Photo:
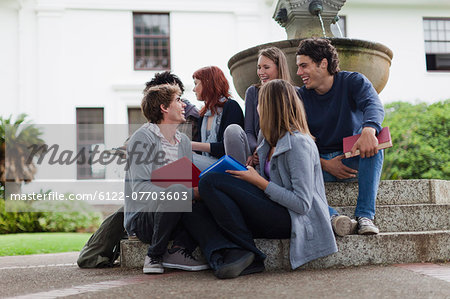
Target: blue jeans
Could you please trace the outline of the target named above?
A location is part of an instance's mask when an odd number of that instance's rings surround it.
[[[342,160],[343,164],[350,168],[358,170],[357,178],[343,179],[339,179],[327,172],[323,170],[323,177],[325,182],[349,182],[357,180],[358,182],[358,188],[359,192],[355,212],[355,217],[366,217],[370,219],[374,219],[375,213],[376,199],[382,168],[384,156],[383,152],[381,149],[376,155],[369,158],[361,158],[358,156]],[[335,157],[343,154],[343,152],[340,151],[326,154],[320,154],[320,157],[324,159],[329,160]],[[337,215],[338,213],[334,208],[330,207],[329,208],[330,215]]]
[[[199,181],[199,190],[201,198],[211,213],[216,223],[227,238],[240,247],[255,253],[256,261],[261,261],[265,259],[265,255],[256,247],[253,238],[283,239],[290,238],[291,224],[290,214],[286,208],[271,200],[266,196],[264,192],[257,187],[241,179],[235,178],[228,174],[218,173],[208,173]]]

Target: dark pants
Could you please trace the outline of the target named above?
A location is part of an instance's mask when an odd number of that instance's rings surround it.
[[[187,252],[191,252],[196,248],[197,244],[192,238],[182,224],[180,220],[182,219],[184,213],[178,212],[150,212],[143,210],[136,216],[136,235],[142,242],[150,244],[147,255],[152,257],[163,255],[167,249],[168,244],[170,240],[174,240],[174,244],[186,248]]]
[[[235,178],[228,174],[218,173],[209,173],[200,179],[199,190],[202,201],[206,204],[214,219],[227,238],[240,247],[248,250],[254,252],[256,256],[256,260],[264,260],[265,256],[256,246],[253,239],[258,238],[280,239],[285,238],[290,238],[291,224],[290,216],[287,209],[271,200],[266,196],[264,192],[255,186],[240,179]]]
[[[182,220],[183,224],[196,241],[198,242],[199,246],[212,269],[215,270],[218,263],[217,256],[213,255],[214,252],[224,249],[239,248],[241,247],[230,240],[223,232],[213,218],[210,212],[203,201],[193,203],[192,212],[184,214]]]
[[[211,214],[203,202],[198,202],[192,204],[192,212],[186,212],[182,213],[176,212],[166,212],[160,213],[156,212],[143,212],[139,214],[136,219],[136,236],[142,241],[150,244],[147,255],[154,256],[162,255],[166,250],[169,240],[174,239],[174,245],[178,245],[185,248],[191,253],[198,244],[207,260],[214,270],[216,267],[216,261],[212,260],[212,253],[218,250],[230,248],[240,248],[238,246],[225,237],[217,224],[213,219]]]

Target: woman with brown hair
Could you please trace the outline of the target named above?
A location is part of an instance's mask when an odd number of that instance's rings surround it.
[[[257,72],[260,82],[251,86],[246,90],[245,99],[245,109],[244,132],[238,126],[229,126],[225,132],[225,135],[227,140],[231,139],[240,141],[239,150],[246,154],[246,161],[247,165],[254,166],[258,164],[258,159],[255,150],[257,146],[261,141],[262,136],[259,136],[260,126],[259,116],[257,111],[258,99],[258,94],[261,87],[268,82],[275,79],[282,79],[292,84],[293,83],[291,79],[288,67],[287,59],[284,53],[277,47],[268,47],[270,48],[261,49],[258,53]]]
[[[244,123],[244,117],[241,109],[238,103],[230,98],[229,85],[224,73],[217,66],[208,66],[200,69],[193,73],[194,85],[194,90],[198,100],[205,103],[204,107],[200,110],[199,129],[199,133],[193,138],[192,145],[193,150],[202,153],[194,155],[194,162],[199,169],[203,170],[225,154],[231,155],[236,159],[244,163],[246,159],[243,153],[234,150],[235,146],[224,141],[224,131],[230,124],[235,124],[242,128]]]
[[[275,79],[262,85],[260,92],[258,108],[262,134],[264,139],[257,149],[259,157],[259,171],[248,165],[248,171],[228,171],[229,174],[217,173],[209,173],[202,177],[199,184],[200,195],[215,220],[226,236],[236,244],[254,254],[253,262],[236,275],[263,271],[265,255],[255,245],[253,238],[290,238],[290,260],[292,268],[294,269],[310,261],[336,252],[337,248],[330,221],[318,151],[307,125],[303,105],[297,94],[295,87],[286,81]]]
[[[274,79],[282,79],[292,84],[293,83],[290,75],[286,56],[278,47],[270,47],[259,51],[258,55],[257,72],[260,82],[249,87],[246,92],[245,99],[245,122],[244,127],[249,143],[251,152],[253,153],[257,146],[257,140],[260,127],[259,116],[257,111],[258,97],[258,93],[261,87],[261,86]]]

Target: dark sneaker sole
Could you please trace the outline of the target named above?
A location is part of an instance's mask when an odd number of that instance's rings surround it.
[[[210,268],[208,264],[193,266],[178,264],[164,263],[163,261],[162,265],[166,268],[177,269],[188,271],[199,271],[206,270]]]
[[[253,263],[249,266],[243,271],[241,272],[240,276],[248,275],[263,272],[265,269],[265,267],[263,262],[257,264],[256,265]]]
[[[224,265],[214,272],[215,276],[221,279],[226,279],[238,277],[247,267],[253,263],[255,257],[254,253],[250,252],[248,252],[248,253],[238,260],[232,263]]]

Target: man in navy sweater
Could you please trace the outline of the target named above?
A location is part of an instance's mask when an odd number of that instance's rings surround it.
[[[359,191],[355,213],[356,221],[346,216],[339,216],[335,209],[330,207],[330,213],[335,234],[342,236],[353,232],[358,224],[358,233],[365,235],[376,234],[380,232],[373,222],[375,214],[375,203],[383,162],[383,152],[377,150],[378,141],[376,137],[381,130],[381,126],[384,116],[383,107],[376,91],[369,80],[360,73],[343,71],[339,71],[339,61],[336,49],[332,46],[329,40],[323,39],[306,39],[300,42],[296,55],[297,73],[302,78],[304,85],[299,91],[305,107],[309,128],[313,136],[315,136],[321,159],[324,181],[347,181],[358,180]],[[352,148],[352,152],[360,149],[360,155],[346,160],[343,154],[343,138],[360,133],[360,137]]]

